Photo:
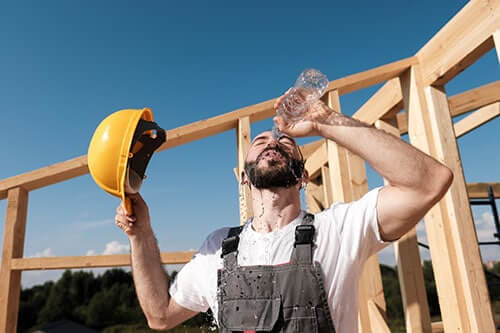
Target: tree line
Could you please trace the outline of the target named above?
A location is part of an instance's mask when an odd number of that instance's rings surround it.
[[[131,273],[121,269],[110,269],[99,275],[95,276],[92,272],[66,270],[57,282],[49,282],[21,290],[18,324],[18,332],[30,332],[48,323],[64,319],[70,320],[106,333],[127,331],[127,327],[132,331],[149,332],[146,320],[138,303],[135,292]],[[404,330],[404,315],[396,267],[381,265],[382,280],[387,307],[387,315],[392,331]],[[440,317],[439,305],[431,263],[426,260],[423,265],[424,277],[431,317]],[[500,315],[500,261],[491,269],[485,269],[491,299],[496,313]],[[190,327],[195,328],[197,332],[213,330],[213,318],[210,313],[201,313],[184,324],[184,331]],[[172,272],[170,279],[175,278],[176,272]]]

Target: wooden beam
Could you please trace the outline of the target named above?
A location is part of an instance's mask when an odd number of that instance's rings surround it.
[[[161,151],[220,133],[237,127],[239,118],[249,117],[250,122],[262,120],[274,115],[273,105],[276,99],[272,99],[267,101],[210,118],[202,120],[173,129],[167,131],[167,141],[156,151]],[[88,173],[87,160],[86,155],[2,180],[0,180],[0,199],[5,199],[9,188],[20,186],[30,191],[83,175]],[[389,81],[360,108],[352,117],[372,125],[377,120],[398,109],[402,101],[399,79],[395,78]],[[396,75],[415,62],[415,57],[406,59],[330,82],[329,88],[336,87],[345,93],[356,87],[363,87],[384,77]],[[466,106],[462,101],[466,101],[472,98],[476,106],[490,102],[494,95],[498,101],[500,82],[496,81],[482,91],[471,91],[469,95],[457,95],[454,101],[452,96],[450,103],[457,104],[457,112],[461,112],[462,108]],[[320,143],[311,144],[311,149]]]
[[[306,187],[306,191],[308,195],[312,196],[321,206],[323,208],[327,207],[327,204],[326,204],[322,186],[318,185],[313,182],[308,182]]]
[[[239,195],[240,219],[240,225],[244,224],[247,220],[253,216],[253,212],[251,192],[247,184],[241,184],[241,175],[244,170],[245,160],[251,144],[251,137],[250,118],[247,116],[238,120],[237,134],[236,132],[237,140],[238,168],[238,175],[239,183],[238,181]]]
[[[391,332],[386,320],[385,314],[385,310],[381,309],[373,300],[369,300],[368,303],[368,309],[372,326],[373,331],[371,332],[389,333]]]
[[[456,254],[451,246],[448,245],[446,231],[439,232],[436,227],[441,226],[449,226],[442,221],[447,221],[446,213],[441,205],[432,207],[425,218],[427,233],[430,244],[436,244],[435,247],[431,247],[432,263],[435,268],[435,276],[438,293],[440,296],[440,305],[443,318],[448,324],[447,329],[454,331],[468,331],[469,323],[464,308],[464,296],[454,275],[456,271],[453,265],[456,261]],[[428,114],[427,106],[421,85],[422,85],[417,65],[408,72],[404,74],[401,79],[405,106],[409,113],[409,135],[411,143],[421,150],[433,156],[437,155],[428,119],[423,116]],[[464,314],[464,318],[460,317]]]
[[[300,147],[301,152],[303,156],[304,160],[308,159],[312,153],[313,153],[322,145],[327,141],[324,139],[320,139],[301,146]]]
[[[321,169],[322,188],[324,200],[324,206],[325,208],[330,207],[333,203],[334,202],[331,190],[331,183],[329,167],[327,166],[322,166]]]
[[[468,133],[482,125],[499,116],[500,114],[500,102],[498,102],[493,104],[483,107],[473,113],[462,119],[454,124],[454,128],[456,139]]]
[[[305,168],[308,172],[311,179],[315,178],[319,175],[321,171],[321,167],[327,162],[327,142],[322,142],[324,143],[306,159],[305,164]]]
[[[463,173],[448,106],[448,100],[443,90],[433,87],[426,87],[424,92],[423,78],[418,64],[401,77],[405,107],[409,115],[409,132],[410,140],[415,146],[439,160],[452,169],[454,176],[454,181],[444,198],[425,215],[427,234],[445,331],[480,332],[494,332],[493,319],[475,231],[467,195]]]
[[[448,100],[450,112],[453,117],[469,112],[496,102],[500,101],[500,81],[497,81],[451,96]],[[406,112],[397,113],[397,123],[400,130],[400,134],[405,134],[408,130],[408,121]]]
[[[385,301],[381,274],[378,255],[376,252],[365,261],[359,284],[360,322],[362,332],[380,332],[381,324],[384,323],[386,327],[385,319],[382,322],[380,317],[373,318],[373,314],[370,310],[370,302],[377,306],[379,316],[382,312],[385,318],[385,314],[386,305]],[[352,200],[359,200],[369,191],[364,160],[350,151],[346,150],[348,165],[348,181],[350,186],[351,196]]]
[[[395,254],[398,270],[398,274],[405,316],[406,327],[407,333],[431,332],[431,321],[425,286],[423,273],[416,232],[416,228],[412,228],[410,231],[394,243]],[[399,129],[383,121],[379,120],[374,125],[379,129],[399,138]],[[383,180],[387,185],[387,180]]]
[[[417,63],[417,57],[410,57],[384,65],[365,71],[350,75],[330,82],[328,86],[328,90],[337,90],[340,96],[355,91],[379,84],[399,76],[403,72],[413,65]]]
[[[442,85],[447,82],[478,59],[493,47],[493,38],[500,39],[499,35],[500,20],[499,15],[500,7],[499,0],[487,1],[477,1],[470,2],[454,17],[423,47],[418,51],[416,55],[423,69],[423,85]],[[377,91],[352,117],[371,124],[377,120],[383,118],[385,113],[402,100],[400,89],[396,84],[387,82],[384,86]]]
[[[360,107],[360,109],[354,113],[352,117],[371,125],[375,123],[375,121],[384,117],[388,113],[402,102],[401,86],[399,78],[393,78],[386,83]]]
[[[450,112],[452,117],[457,116],[493,103],[500,101],[500,81],[496,81],[452,96],[448,98]]]
[[[21,187],[28,191],[34,190],[40,188],[60,182],[69,179],[83,175],[88,173],[87,160],[86,155],[66,161],[58,163],[29,172],[1,180],[0,181],[0,199],[5,199],[10,188]]]
[[[310,193],[306,191],[306,196],[305,194],[306,200],[307,208],[309,212],[313,213],[317,213],[323,210],[323,208],[316,198]]]
[[[198,140],[236,128],[238,125],[238,119],[242,118],[249,117],[251,123],[271,117],[276,113],[273,108],[276,98],[257,104],[245,107],[226,113],[206,119],[198,121],[173,129],[167,131],[167,139],[165,143],[156,150],[160,151]]]
[[[12,270],[20,271],[35,270],[73,269],[80,268],[118,267],[131,265],[130,256],[129,254],[118,254],[114,255],[80,256],[42,257],[44,258],[29,258],[13,259],[10,266]],[[184,264],[190,261],[195,252],[193,251],[181,251],[177,252],[161,252],[161,264]]]
[[[22,188],[18,187],[8,191],[8,198],[5,224],[1,267],[0,274],[0,332],[11,333],[15,333],[17,329],[17,324],[21,283],[21,272],[11,270],[11,265],[12,261],[23,256],[28,203],[28,192]]]
[[[494,47],[492,35],[500,26],[500,0],[484,1],[477,0],[468,2],[427,44],[418,51],[416,55],[421,65],[422,77],[422,82],[425,86],[430,85],[442,86],[473,63],[483,55]]]
[[[491,186],[493,187],[493,193],[495,198],[500,198],[500,183],[468,183],[467,186],[468,197],[472,199],[486,199],[489,197],[488,192],[488,187]]]
[[[349,179],[349,168],[347,150],[331,140],[327,140],[327,153],[331,185],[331,190],[333,201],[346,202],[350,202],[353,200],[352,195],[352,191]],[[325,96],[328,106],[337,112],[341,113],[339,96],[338,91],[334,90],[328,92]]]
[[[327,140],[327,147],[330,184],[322,184],[325,186],[329,185],[332,195],[332,201],[349,202],[359,199],[368,192],[368,186],[366,180],[366,173],[363,160],[337,144],[331,140]],[[376,303],[379,307],[385,311],[385,302],[383,291],[382,281],[378,259],[378,255],[374,254],[365,261],[359,283],[359,324],[361,333],[370,332],[374,332],[375,323],[371,320],[368,308],[368,303],[370,300]],[[339,97],[337,91],[330,91],[326,96],[328,106],[337,111],[341,112]]]

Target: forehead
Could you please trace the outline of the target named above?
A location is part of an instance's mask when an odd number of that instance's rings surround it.
[[[264,140],[268,140],[272,138],[272,132],[270,131],[265,131],[267,132],[263,132],[258,135],[252,140],[251,144],[253,144],[257,141]],[[297,147],[297,144],[295,140],[293,138],[283,134],[280,138],[286,138],[293,142]]]

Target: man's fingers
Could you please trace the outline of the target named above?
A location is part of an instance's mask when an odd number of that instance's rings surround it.
[[[289,88],[284,94],[277,98],[275,103],[274,104],[273,108],[276,109],[280,108],[279,107],[282,103],[284,99],[290,92],[292,88]]]

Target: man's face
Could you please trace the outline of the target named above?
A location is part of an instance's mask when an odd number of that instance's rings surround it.
[[[245,164],[245,171],[252,185],[259,189],[281,187],[290,187],[297,184],[301,178],[303,173],[303,161],[298,147],[293,139],[287,136],[283,136],[276,140],[272,137],[271,132],[264,132],[256,137],[253,141],[249,150]]]

